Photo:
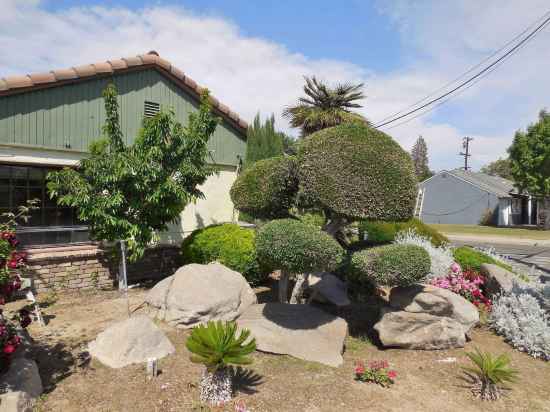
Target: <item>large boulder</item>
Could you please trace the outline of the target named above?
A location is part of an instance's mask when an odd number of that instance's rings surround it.
[[[347,306],[351,304],[347,292],[347,285],[337,277],[330,273],[323,272],[319,273],[314,273],[309,276],[309,285],[315,299],[322,302],[327,301],[337,306]]]
[[[317,362],[336,367],[342,365],[343,361],[342,355],[344,340],[347,334],[347,324],[345,320],[309,305],[274,303],[251,305],[237,321],[239,327],[249,329],[256,340],[258,350],[270,353],[285,354],[304,360]]]
[[[11,362],[10,366],[7,372],[0,377],[0,385],[0,412],[31,411],[35,399],[39,397],[43,391],[42,383],[37,365],[35,361],[22,357],[15,357]]]
[[[230,269],[220,263],[212,263],[206,265],[194,264],[185,265],[177,270],[175,274],[165,279],[152,288],[146,299],[147,303],[157,309],[156,317],[174,326],[184,328],[190,328],[200,323],[204,323],[210,320],[234,320],[247,308],[256,302],[256,295],[244,277],[239,273]]]
[[[508,293],[512,291],[514,285],[514,281],[516,277],[513,273],[505,269],[494,264],[482,263],[480,270],[481,274],[485,277],[485,285],[484,283],[485,291],[490,295],[495,295],[501,293]]]
[[[479,313],[476,307],[471,303],[459,295],[446,289],[428,285],[414,284],[414,285],[392,288],[389,298],[390,305],[392,308],[411,313],[421,313],[436,316],[449,318],[459,323],[463,328],[464,333],[468,333],[472,327],[476,325],[479,321]]]
[[[144,315],[140,315],[132,317],[120,322],[115,323],[99,334],[94,341],[89,344],[89,351],[91,355],[107,366],[114,368],[119,368],[136,363],[145,363],[150,358],[160,359],[175,352],[175,348],[165,335],[153,322],[150,318]]]
[[[382,310],[382,318],[375,324],[374,329],[378,332],[379,338],[384,347],[396,347],[408,349],[435,350],[464,347],[466,341],[464,332],[463,325],[451,318],[431,315],[427,313],[418,313],[392,310],[388,308]]]

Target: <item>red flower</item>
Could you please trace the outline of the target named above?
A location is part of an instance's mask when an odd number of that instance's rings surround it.
[[[397,376],[397,372],[393,370],[389,370],[391,371],[388,371],[388,377],[391,379],[395,379]]]
[[[354,370],[355,374],[360,375],[362,375],[365,371],[365,367],[363,363],[362,362],[358,362],[356,365]]]
[[[16,350],[16,346],[15,346],[11,344],[6,344],[8,345],[4,346],[3,352],[6,354],[11,354]]]

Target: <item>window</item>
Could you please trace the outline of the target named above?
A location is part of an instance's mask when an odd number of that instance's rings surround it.
[[[0,165],[0,213],[10,212],[16,212],[18,206],[25,205],[28,200],[36,199],[40,200],[39,208],[31,212],[29,221],[21,224],[18,229],[18,237],[22,245],[27,246],[81,242],[88,241],[87,227],[79,221],[73,208],[58,206],[56,202],[49,198],[46,187],[46,175],[54,168]]]
[[[160,111],[160,104],[158,103],[153,102],[149,101],[145,101],[144,106],[144,116],[148,118],[153,117],[159,113]]]

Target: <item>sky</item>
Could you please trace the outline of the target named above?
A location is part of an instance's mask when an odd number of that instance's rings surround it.
[[[50,0],[0,0],[0,77],[62,68],[140,54],[154,49],[250,122],[258,111],[263,117],[275,113],[277,128],[293,135],[299,134],[281,116],[284,107],[294,103],[302,93],[303,76],[317,76],[330,84],[350,82],[364,83],[365,98],[360,112],[375,123],[421,99],[479,62],[506,43],[550,10],[548,0],[458,0],[452,1],[424,0],[343,0],[339,2],[320,0],[265,0],[254,2],[247,0],[116,1]],[[463,162],[459,155],[463,135],[473,137],[471,163],[474,170],[505,154],[516,130],[523,129],[536,120],[539,110],[550,106],[550,26],[488,76],[442,106],[405,124],[383,129],[409,151],[420,134],[427,140],[431,168],[437,170],[459,168]]]

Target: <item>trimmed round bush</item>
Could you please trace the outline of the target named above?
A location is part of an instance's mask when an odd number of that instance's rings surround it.
[[[291,273],[300,273],[316,271],[333,271],[342,260],[344,252],[341,246],[330,236],[316,227],[293,219],[281,219],[272,221],[266,224],[259,230],[256,240],[256,247],[258,258],[262,263],[271,268],[285,270]]]
[[[246,278],[248,282],[254,285],[259,283],[266,277],[267,273],[258,262],[256,254],[255,241],[256,234],[254,229],[243,228],[235,224],[227,224],[215,225],[194,231],[191,235],[184,239],[181,252],[184,264],[194,263],[205,264],[215,261],[217,261],[234,270],[240,273]]]
[[[363,123],[353,122],[325,129],[310,135],[299,144],[298,153],[298,171],[301,196],[312,201],[320,208],[351,219],[366,219],[392,221],[403,221],[411,218],[416,200],[417,182],[412,161],[409,154],[405,151],[389,136]]]
[[[429,239],[433,245],[437,247],[449,242],[448,238],[435,229],[427,225],[417,218],[404,222],[363,221],[359,225],[360,237],[364,240],[364,234],[367,234],[367,241],[369,244],[376,245],[394,242],[397,233],[411,229],[415,230],[420,235]]]
[[[428,253],[424,248],[414,245],[385,245],[364,250],[353,254],[351,259],[350,276],[352,280],[361,283],[373,283],[377,285],[392,286],[406,286],[421,281],[430,271],[430,258]]]
[[[288,216],[288,210],[292,207],[298,188],[295,157],[286,156],[261,160],[255,163],[240,174],[231,188],[230,195],[235,206],[238,210],[257,218],[270,219]]]
[[[482,263],[494,264],[503,268],[509,271],[513,271],[513,268],[509,265],[508,265],[496,260],[482,252],[474,249],[468,246],[463,246],[456,248],[453,252],[453,256],[456,262],[460,265],[463,270],[467,270],[480,272]]]

